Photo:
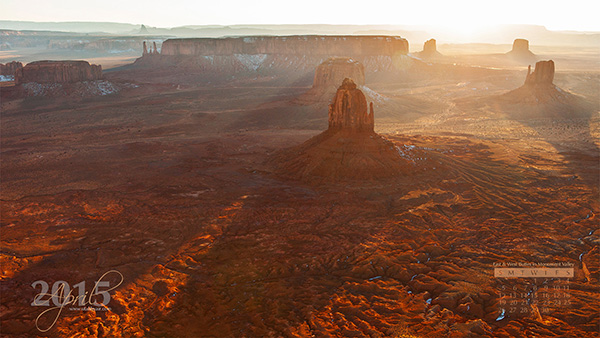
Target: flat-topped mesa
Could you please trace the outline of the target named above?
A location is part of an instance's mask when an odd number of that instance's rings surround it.
[[[23,65],[21,62],[13,61],[5,64],[0,64],[0,75],[13,76],[14,76],[17,70],[23,67]]]
[[[407,55],[408,51],[408,41],[402,38],[391,36],[334,36],[304,35],[302,36],[263,36],[241,37],[212,38],[174,39],[165,40],[162,47],[161,55],[193,55],[200,56],[246,54],[254,55],[259,54],[317,55],[324,56],[363,56],[384,55],[393,56],[399,54]]]
[[[24,67],[18,70],[15,74],[15,81],[16,85],[30,82],[43,83],[71,83],[85,81],[92,81],[102,79],[102,69],[100,65],[92,65],[85,61],[37,61],[29,63]]]
[[[529,51],[529,41],[525,39],[515,39],[513,43],[512,49],[511,52],[522,53],[530,52]]]
[[[256,77],[256,75],[268,76],[277,81],[305,81],[323,61],[333,57],[351,58],[363,64],[365,69],[365,76],[374,76],[374,78],[394,78],[394,74],[405,71],[407,66],[412,64],[408,54],[408,41],[398,36],[353,36],[302,35],[298,36],[258,36],[207,38],[168,39],[163,42],[159,51],[148,43],[148,52],[134,62],[134,68],[150,68],[154,70],[164,68],[187,74],[181,79],[190,79],[185,81],[207,81],[215,83],[233,76],[238,77]],[[202,74],[195,77],[191,74]]]
[[[535,55],[529,49],[529,41],[525,39],[515,39],[513,43],[512,50],[506,54],[510,57],[516,59],[528,60],[535,59]]]
[[[528,73],[524,85],[527,86],[553,86],[553,81],[555,70],[555,65],[552,59],[547,61],[540,61],[535,64],[535,70],[531,73],[531,64],[528,68]]]
[[[336,93],[333,101],[329,106],[329,131],[342,131],[365,132],[374,132],[374,121],[373,102],[368,108],[365,96],[357,87],[352,79],[345,78]]]
[[[318,66],[315,73],[313,84],[313,89],[326,90],[333,86],[333,90],[346,78],[351,78],[359,85],[365,85],[365,72],[364,67],[361,63],[350,58],[329,58]]]

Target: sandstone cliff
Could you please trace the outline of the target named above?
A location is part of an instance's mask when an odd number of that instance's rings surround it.
[[[24,67],[17,70],[15,74],[15,84],[20,84],[32,82],[41,83],[69,83],[98,80],[102,78],[102,69],[100,65],[91,65],[86,61],[37,61],[28,64]]]
[[[356,56],[408,54],[408,42],[404,38],[388,36],[258,36],[256,37],[206,38],[190,39],[170,39],[165,41],[162,48],[161,55],[193,55],[200,56],[204,55],[261,54],[267,54],[318,55],[330,57],[335,56]]]
[[[364,66],[371,77],[395,77],[391,73],[404,71],[411,60],[408,56],[408,43],[404,38],[387,36],[254,36],[247,37],[184,39],[170,39],[163,42],[160,53],[152,55],[152,49],[137,60],[132,68],[168,69],[172,72],[180,72],[185,74],[180,79],[189,77],[194,73],[202,73],[202,79],[208,79],[212,82],[239,77],[273,76],[292,81],[306,81],[318,65],[330,58],[335,57],[351,58]]]
[[[350,79],[346,78],[338,89],[332,103],[329,106],[329,130],[344,130],[360,132],[374,132],[374,120],[373,103],[370,104],[368,109],[365,95],[359,90],[354,82]]]
[[[23,67],[23,65],[21,62],[14,61],[4,64],[0,64],[0,75],[14,76],[17,70]]]

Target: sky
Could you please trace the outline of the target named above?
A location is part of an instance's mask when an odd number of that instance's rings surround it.
[[[205,1],[183,0],[104,0],[100,1],[72,0],[0,0],[0,20],[56,22],[63,21],[85,21],[142,24],[157,27],[174,27],[186,25],[277,24],[381,24],[404,25],[436,25],[462,32],[473,31],[496,24],[529,24],[542,25],[551,30],[600,31],[600,23],[596,1],[570,0],[505,0],[501,1],[463,0],[429,1],[425,0],[397,1],[372,0],[352,1],[305,0],[301,1],[269,0],[215,0]]]

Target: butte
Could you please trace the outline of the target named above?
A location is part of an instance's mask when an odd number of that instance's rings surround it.
[[[529,66],[524,84],[520,87],[498,97],[498,103],[505,108],[505,110],[515,117],[522,118],[536,118],[540,117],[561,118],[576,118],[587,117],[594,108],[592,104],[581,97],[571,93],[558,87],[553,83],[555,71],[555,63],[551,60],[546,61],[540,61],[535,64],[535,69],[531,73],[531,66]]]
[[[511,59],[520,62],[525,62],[527,63],[536,61],[536,56],[529,49],[529,41],[525,39],[515,39],[513,43],[512,50],[505,54]]]
[[[400,155],[397,149],[392,142],[374,132],[374,117],[373,104],[368,105],[364,94],[351,79],[345,78],[336,92],[332,102],[329,106],[329,126],[327,130],[297,146],[283,150],[273,155],[269,161],[274,165],[276,174],[316,183],[351,181],[370,181],[388,178],[408,173],[412,164]]]

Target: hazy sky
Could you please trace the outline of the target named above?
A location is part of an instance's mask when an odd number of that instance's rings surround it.
[[[205,1],[183,0],[104,0],[100,1],[72,0],[0,0],[0,20],[49,21],[99,21],[143,24],[160,27],[172,27],[186,25],[221,24],[309,24],[314,23],[337,24],[348,24],[443,25],[463,32],[494,24],[534,24],[543,25],[552,30],[587,30],[600,31],[597,2],[592,0],[543,0],[505,0],[501,1],[467,0],[428,1],[424,0],[396,1],[369,0],[353,1],[304,0],[300,1],[270,0],[217,0]]]

